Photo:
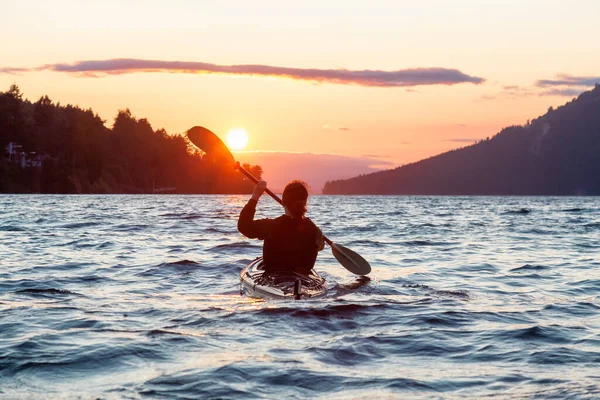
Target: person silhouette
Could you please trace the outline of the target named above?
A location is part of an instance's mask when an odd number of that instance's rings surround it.
[[[320,229],[305,215],[307,211],[307,202],[309,194],[305,183],[298,180],[293,180],[286,185],[282,196],[282,200],[285,210],[284,214],[274,219],[269,218],[254,220],[257,203],[267,187],[267,183],[263,180],[258,182],[251,197],[240,213],[238,221],[238,231],[247,237],[264,240],[263,251],[263,259],[266,272],[283,274],[292,272],[304,275],[308,275],[314,266],[319,251],[324,248],[324,238]]]

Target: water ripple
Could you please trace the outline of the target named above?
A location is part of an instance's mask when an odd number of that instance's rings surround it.
[[[328,248],[318,256],[318,268],[330,285],[329,295],[317,300],[289,302],[253,299],[239,295],[238,271],[262,252],[261,242],[244,238],[236,230],[236,219],[248,196],[2,196],[0,203],[0,395],[9,398],[333,398],[596,398],[600,396],[600,288],[598,250],[600,246],[600,199],[589,197],[523,197],[313,196],[310,201],[310,216],[332,240],[351,248],[370,261],[374,269],[368,278],[358,278],[341,267]],[[281,212],[278,203],[261,200],[256,217],[277,217]]]

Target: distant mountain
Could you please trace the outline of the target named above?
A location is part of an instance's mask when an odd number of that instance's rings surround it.
[[[295,178],[307,182],[312,193],[322,193],[323,187],[327,180],[349,178],[362,173],[369,173],[381,170],[370,166],[375,164],[380,165],[387,162],[368,158],[357,158],[326,154],[279,152],[240,152],[235,154],[236,159],[241,162],[247,162],[254,165],[260,165],[264,171],[263,178],[267,181],[270,188],[276,192],[281,192],[287,183]]]
[[[323,194],[403,194],[426,195],[600,195],[600,86],[596,85],[595,89],[583,93],[576,99],[556,109],[550,108],[547,113],[523,126],[507,127],[493,137],[475,144],[394,169],[363,175],[349,179],[326,182]]]

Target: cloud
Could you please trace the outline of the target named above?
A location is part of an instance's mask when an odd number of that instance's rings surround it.
[[[556,75],[560,79],[552,80],[538,80],[531,86],[505,85],[502,86],[503,91],[491,94],[484,94],[478,99],[483,100],[508,99],[516,99],[537,96],[575,97],[585,91],[588,86],[593,86],[596,81],[600,82],[600,78],[578,77],[574,77],[566,75]]]
[[[532,96],[532,95],[536,94],[536,92],[535,88],[525,87],[520,86],[516,85],[508,85],[510,86],[505,86],[502,88],[506,91],[504,93],[508,96],[513,98],[522,97]]]
[[[79,76],[90,77],[146,72],[201,74],[220,74],[279,77],[305,81],[374,87],[409,87],[423,85],[452,85],[462,83],[469,83],[478,84],[483,83],[486,79],[468,75],[456,69],[440,68],[415,68],[392,71],[372,70],[318,69],[295,68],[261,65],[222,65],[200,62],[133,59],[109,59],[107,60],[92,60],[67,63],[48,64],[40,67],[27,69],[21,68],[3,68],[0,72],[13,72],[38,71],[45,70],[75,74]]]
[[[557,74],[555,79],[550,79],[538,80],[535,85],[539,87],[565,86],[586,87],[590,87],[600,83],[600,77],[583,77],[573,76],[565,74]]]
[[[13,74],[17,74],[27,72],[28,72],[32,69],[26,68],[16,68],[7,67],[3,68],[0,68],[0,73]]]
[[[574,76],[566,74],[557,74],[555,79],[545,79],[536,81],[535,86],[544,90],[538,92],[538,96],[555,96],[572,97],[577,96],[587,89],[595,85],[600,83],[600,77],[586,77]]]
[[[586,89],[566,88],[554,88],[552,89],[546,90],[539,93],[538,92],[538,96],[553,96],[570,97],[574,97],[579,95]]]
[[[354,157],[326,154],[279,152],[236,152],[235,156],[238,161],[261,165],[264,171],[263,178],[268,182],[269,186],[277,190],[281,190],[289,180],[300,179],[305,181],[310,185],[312,193],[320,193],[326,181],[331,180],[350,178],[362,174],[379,171],[383,168],[391,168],[396,167],[392,162],[378,159],[374,157]]]
[[[350,131],[351,129],[347,127],[339,127],[341,128],[337,128],[337,130],[342,131]]]

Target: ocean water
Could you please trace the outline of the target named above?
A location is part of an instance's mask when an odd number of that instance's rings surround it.
[[[400,398],[600,398],[600,197],[511,197],[315,196],[310,199],[309,215],[331,239],[363,255],[374,266],[369,280],[357,278],[339,265],[326,248],[318,257],[317,268],[332,288],[326,298],[303,301],[264,301],[239,295],[239,271],[261,253],[261,242],[244,238],[236,230],[237,215],[249,196],[85,196],[1,195],[0,200],[0,398],[120,399],[125,398],[209,398],[240,399],[263,398],[391,399]],[[260,202],[258,216],[278,216],[280,206],[266,196]]]

